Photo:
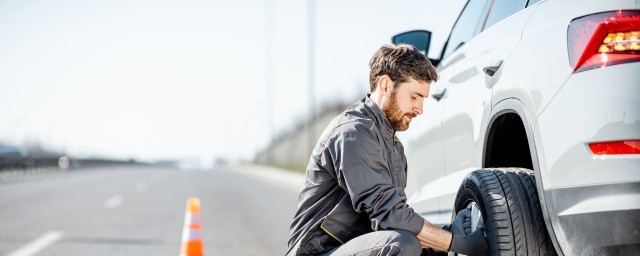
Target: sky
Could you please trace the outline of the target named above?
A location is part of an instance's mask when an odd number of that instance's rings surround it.
[[[368,61],[374,52],[395,34],[416,29],[433,31],[431,57],[437,57],[452,25],[465,1],[405,0],[398,1],[364,0],[351,1],[325,0],[315,2],[314,88],[309,88],[309,50],[308,1],[292,0],[186,1],[139,0],[101,1],[72,0],[12,1],[0,0],[0,143],[14,145],[37,143],[48,149],[79,157],[101,157],[150,161],[165,159],[195,158],[206,159],[220,158],[250,160],[257,151],[265,147],[272,136],[292,129],[310,115],[310,89],[314,96],[315,108],[332,103],[350,103],[365,95],[368,90]]]

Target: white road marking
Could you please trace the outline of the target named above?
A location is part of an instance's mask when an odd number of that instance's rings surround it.
[[[138,182],[136,185],[136,189],[138,192],[142,192],[146,190],[147,188],[147,184],[144,182]]]
[[[36,254],[57,241],[63,236],[61,232],[57,231],[51,231],[44,234],[28,244],[11,253],[6,256],[30,256]]]
[[[122,196],[118,195],[117,195],[107,199],[104,203],[104,207],[108,209],[113,208],[121,204],[122,204],[123,200]]]

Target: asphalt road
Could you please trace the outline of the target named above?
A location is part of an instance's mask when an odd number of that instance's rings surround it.
[[[202,238],[206,255],[281,255],[285,253],[289,225],[297,203],[297,195],[301,179],[300,175],[293,175],[254,166],[240,166],[210,171],[182,171],[164,168],[131,166],[97,168],[27,177],[17,180],[0,182],[0,255],[179,255],[187,197],[198,197],[201,201]]]

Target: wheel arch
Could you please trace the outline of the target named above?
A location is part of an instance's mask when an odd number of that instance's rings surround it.
[[[546,226],[553,244],[559,255],[564,255],[561,251],[548,213],[545,195],[543,187],[537,148],[535,141],[535,134],[530,116],[526,111],[523,103],[518,98],[507,98],[496,103],[492,108],[489,115],[487,117],[484,134],[484,142],[482,150],[482,168],[488,168],[492,162],[491,153],[494,146],[493,141],[499,128],[500,121],[507,116],[517,116],[522,123],[521,124],[524,129],[529,150],[529,154],[531,162],[531,168],[534,172],[538,194]]]

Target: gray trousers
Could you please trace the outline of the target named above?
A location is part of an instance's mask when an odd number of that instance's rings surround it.
[[[421,251],[421,246],[415,234],[409,231],[403,230],[386,230],[382,231],[377,231],[365,234],[352,239],[339,247],[332,250],[324,254],[324,256],[341,256],[345,255],[362,256],[367,255],[374,256],[406,255],[411,256],[416,255],[420,255]]]

